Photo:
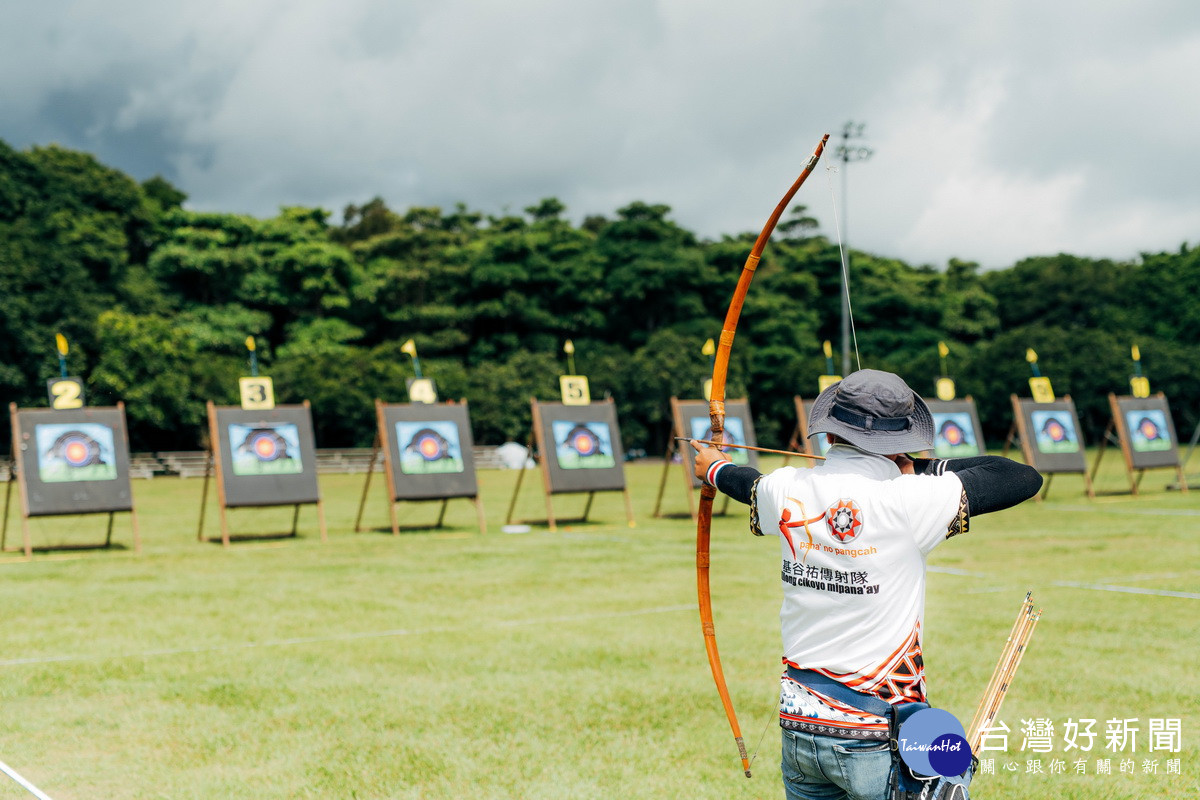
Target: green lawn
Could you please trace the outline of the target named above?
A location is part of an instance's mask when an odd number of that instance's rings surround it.
[[[714,525],[713,581],[718,641],[749,749],[761,742],[752,781],[745,779],[706,662],[695,608],[693,523],[686,519],[650,519],[662,465],[628,466],[638,526],[628,528],[620,494],[598,495],[592,523],[515,535],[499,532],[517,473],[485,471],[480,474],[490,533],[480,536],[470,502],[451,500],[446,530],[414,533],[351,532],[364,476],[321,476],[330,539],[320,543],[313,506],[301,510],[299,538],[236,542],[231,549],[196,541],[201,480],[134,481],[144,547],[133,554],[127,514],[118,517],[111,550],[39,549],[28,563],[17,552],[0,555],[0,599],[6,612],[0,650],[0,758],[54,798],[781,798],[774,705],[779,671],[777,542],[750,538],[738,507]],[[1084,497],[1079,476],[1056,476],[1048,501],[973,521],[972,532],[941,547],[931,560],[925,650],[933,701],[968,722],[1027,589],[1046,611],[1000,717],[1012,728],[1009,753],[994,754],[997,774],[977,778],[976,798],[1134,798],[1200,796],[1200,495],[1163,491],[1170,473],[1157,470],[1143,481],[1143,496]],[[1075,753],[1020,752],[1022,719],[1098,719],[1086,775],[1074,774]],[[102,541],[104,517],[33,519],[36,547]],[[234,536],[290,529],[291,510],[232,510]],[[1148,752],[1150,719],[1180,719],[1182,752]],[[1134,753],[1105,752],[1105,721],[1138,719]],[[525,480],[517,515],[545,517],[540,475]],[[387,526],[383,481],[375,476],[366,515],[371,525]],[[400,504],[402,526],[436,519],[437,504]],[[1119,455],[1109,454],[1098,484],[1105,491],[1124,484]],[[678,466],[668,481],[667,508],[687,508]],[[1039,758],[1046,773],[1055,757],[1066,761],[1067,774],[1026,774],[1028,761]],[[579,513],[582,496],[560,496],[554,506],[563,518]],[[29,796],[0,774],[0,798]],[[20,526],[15,507],[9,519],[8,546],[19,545]],[[1110,757],[1113,775],[1096,775],[1095,760]],[[1121,774],[1121,759],[1134,758],[1134,774]],[[1166,774],[1170,758],[1180,759],[1181,775]],[[206,533],[220,532],[211,504]]]

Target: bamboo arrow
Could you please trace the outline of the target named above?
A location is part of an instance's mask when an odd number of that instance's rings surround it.
[[[797,451],[778,450],[753,446],[733,444],[731,443],[685,437],[675,437],[676,441],[691,442],[724,448],[733,448],[773,454],[777,454],[789,456],[797,456],[817,460],[826,460],[825,456],[813,455]]]

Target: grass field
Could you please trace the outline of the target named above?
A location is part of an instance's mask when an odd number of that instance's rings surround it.
[[[237,542],[231,549],[195,541],[201,481],[164,478],[133,482],[145,548],[133,554],[127,514],[119,516],[110,550],[41,549],[30,562],[11,552],[0,556],[0,597],[5,612],[0,647],[0,758],[57,800],[125,798],[781,798],[778,776],[778,544],[750,537],[739,509],[714,523],[713,580],[718,642],[749,748],[758,750],[753,780],[745,779],[709,673],[695,608],[693,523],[650,518],[662,465],[642,464],[626,468],[639,525],[627,528],[620,494],[598,495],[591,523],[518,535],[499,532],[517,473],[485,471],[479,475],[491,533],[478,535],[471,503],[452,500],[443,531],[401,534],[351,532],[364,476],[322,475],[330,539],[320,543],[313,506],[301,511],[299,538]],[[975,798],[1200,797],[1200,494],[1167,493],[1168,471],[1149,472],[1140,498],[1116,495],[1087,500],[1079,476],[1056,476],[1047,502],[973,520],[972,532],[938,549],[932,557],[924,647],[933,703],[969,721],[1027,588],[1046,611],[1000,717],[1012,728],[1008,753],[992,753],[997,773],[976,778]],[[35,546],[102,541],[104,517],[33,519]],[[1059,735],[1067,719],[1095,718],[1097,739],[1080,776]],[[281,508],[231,511],[234,535],[288,530],[292,511]],[[1055,723],[1053,753],[1021,752],[1023,718]],[[1108,752],[1104,732],[1108,719],[1138,719],[1134,751]],[[1180,719],[1180,752],[1150,751],[1150,719]],[[518,514],[544,517],[540,478],[525,482]],[[366,514],[373,525],[387,524],[383,482],[375,477]],[[435,504],[400,504],[402,525],[436,519]],[[1108,456],[1099,489],[1123,487],[1120,457]],[[669,509],[687,508],[677,466],[667,484]],[[583,497],[561,495],[554,503],[562,517],[577,514]],[[0,774],[0,798],[29,796]],[[9,515],[8,546],[20,544],[16,508]],[[1111,758],[1112,775],[1096,774],[1099,758]],[[1051,774],[1053,759],[1065,761],[1066,774]],[[211,505],[207,533],[218,533]],[[1043,774],[1026,772],[1040,758]]]

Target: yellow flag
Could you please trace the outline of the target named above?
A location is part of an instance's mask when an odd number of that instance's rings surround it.
[[[708,338],[702,348],[702,354],[709,356],[715,354],[716,350],[714,339]]]
[[[825,340],[823,344],[823,348],[824,354],[826,358],[832,358],[832,348],[830,340]]]
[[[938,342],[938,350],[940,357],[944,358],[948,356],[949,352],[948,348],[944,342]]]
[[[401,346],[401,351],[411,356],[416,357],[416,349],[414,340],[410,338]]]
[[[68,353],[68,343],[65,337],[60,333],[56,333],[56,341],[58,352],[65,357]]]
[[[1138,345],[1134,344],[1131,350],[1132,359],[1135,361],[1140,361],[1140,351]]]
[[[568,354],[572,354],[576,351],[572,340],[568,339],[564,344],[563,351]]]
[[[1028,348],[1026,354],[1026,358],[1027,362],[1032,363],[1036,363],[1038,358],[1036,352],[1032,348]]]
[[[245,341],[246,348],[253,353],[256,349],[256,342],[254,336],[248,336]]]

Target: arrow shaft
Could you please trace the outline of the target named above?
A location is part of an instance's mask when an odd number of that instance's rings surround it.
[[[733,448],[766,453],[790,456],[795,456],[817,460],[825,460],[825,456],[813,455],[797,451],[790,451],[780,450],[722,442],[684,437],[675,437],[677,441],[691,442],[724,448]]]

